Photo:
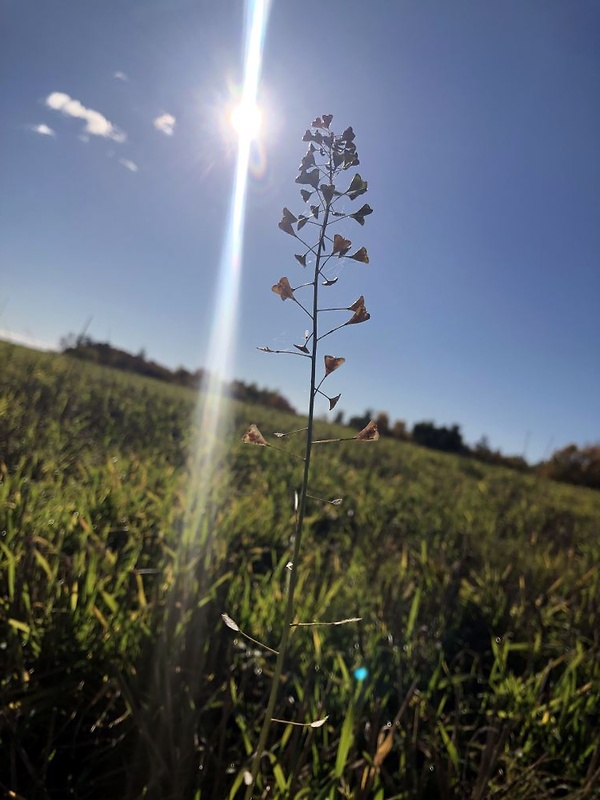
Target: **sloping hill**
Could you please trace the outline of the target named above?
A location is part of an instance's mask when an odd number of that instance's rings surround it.
[[[221,624],[224,611],[247,633],[269,644],[278,639],[299,462],[276,449],[244,446],[240,439],[249,422],[256,422],[269,441],[294,448],[294,439],[274,440],[272,432],[300,428],[300,418],[234,402],[225,464],[209,488],[202,516],[189,509],[196,496],[188,479],[188,454],[197,437],[192,423],[195,392],[70,359],[0,343],[0,626],[2,642],[0,788],[21,797],[139,797],[225,798],[241,784],[247,752],[262,715],[270,656]],[[313,501],[301,574],[299,619],[332,621],[351,616],[363,617],[356,625],[296,629],[278,717],[299,721],[330,715],[319,731],[280,726],[271,743],[272,797],[484,798],[595,797],[600,775],[600,583],[600,494],[390,440],[322,445],[315,454],[312,495],[328,500],[342,498],[342,505]],[[348,436],[347,429],[321,424],[318,434]]]

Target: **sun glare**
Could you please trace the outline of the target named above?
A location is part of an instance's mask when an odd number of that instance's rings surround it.
[[[246,33],[243,78],[237,97],[233,95],[238,104],[232,113],[221,116],[237,133],[237,156],[229,209],[223,239],[211,328],[205,360],[205,373],[197,407],[198,438],[193,453],[190,482],[186,501],[187,515],[185,525],[188,546],[182,541],[181,556],[184,561],[195,548],[197,552],[211,544],[214,528],[207,523],[212,491],[211,485],[219,470],[224,471],[223,463],[225,443],[229,434],[231,407],[227,400],[226,383],[231,381],[236,341],[239,297],[244,247],[244,226],[248,177],[253,138],[257,135],[261,116],[257,102],[264,39],[270,7],[270,0],[246,0]]]
[[[259,107],[255,103],[241,102],[232,111],[230,117],[230,121],[233,128],[239,136],[252,140],[257,138],[261,127],[262,115]]]

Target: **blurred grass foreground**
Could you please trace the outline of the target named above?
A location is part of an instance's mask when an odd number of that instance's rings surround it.
[[[191,530],[186,502],[196,392],[57,355],[0,343],[0,792],[11,798],[142,798],[214,800],[238,796],[264,711],[273,657],[227,629],[220,616],[227,612],[241,629],[269,645],[278,641],[299,464],[275,449],[244,447],[240,437],[251,421],[265,433],[300,427],[298,418],[280,411],[233,401],[233,421],[226,445],[228,470],[215,474],[198,530]],[[301,722],[329,717],[319,729],[277,724],[254,797],[397,800],[600,798],[600,493],[387,439],[372,447],[350,442],[318,450],[312,466],[316,495],[343,499],[342,505],[321,504],[310,518],[298,589],[299,621],[363,618],[355,626],[295,627],[276,718]],[[341,429],[321,422],[318,435],[340,435]]]

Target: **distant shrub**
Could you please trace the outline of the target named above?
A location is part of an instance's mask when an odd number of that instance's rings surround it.
[[[555,452],[550,460],[540,465],[539,472],[545,476],[560,481],[591,488],[600,489],[600,444],[590,445],[579,448],[572,444]]]

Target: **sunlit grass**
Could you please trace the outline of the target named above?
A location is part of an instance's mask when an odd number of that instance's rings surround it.
[[[224,439],[234,482],[211,493],[212,561],[198,572],[199,561],[182,562],[177,553],[186,512],[187,449],[198,431],[189,429],[194,392],[65,358],[1,344],[0,447],[3,463],[0,485],[0,611],[5,672],[0,680],[0,702],[5,710],[0,753],[0,785],[28,798],[43,785],[84,800],[93,784],[99,797],[122,796],[124,785],[164,796],[225,798],[246,764],[247,744],[257,738],[273,656],[232,637],[220,614],[232,611],[240,628],[276,648],[279,637],[293,509],[288,495],[297,468],[280,452],[244,446],[239,439],[250,417],[265,434],[302,426],[302,419],[233,402],[233,429]],[[323,799],[346,786],[353,797],[441,798],[438,781],[458,795],[536,800],[540,797],[594,797],[583,788],[597,778],[595,762],[600,654],[599,494],[389,440],[380,440],[376,449],[347,442],[316,455],[314,481],[324,496],[344,496],[342,506],[324,506],[310,518],[305,561],[297,592],[299,621],[363,616],[356,626],[294,628],[285,686],[274,717],[329,720],[313,733],[282,727],[270,755],[281,784]],[[191,574],[196,586],[174,618],[170,611],[174,588],[188,583]],[[381,739],[401,710],[388,755],[371,771]],[[178,763],[172,759],[185,734],[192,746]],[[345,434],[345,429],[318,423],[318,436]],[[162,674],[170,691],[154,700],[153,688]],[[369,673],[359,685],[353,673],[364,667]],[[271,796],[287,796],[274,781]],[[414,681],[417,692],[404,704]]]

